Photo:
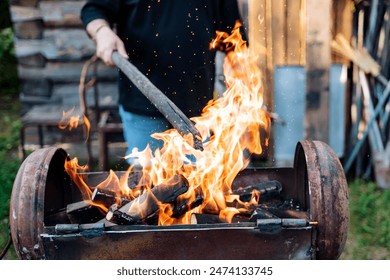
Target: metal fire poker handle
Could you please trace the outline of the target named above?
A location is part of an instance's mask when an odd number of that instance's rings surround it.
[[[177,106],[163,93],[143,74],[132,64],[117,52],[113,52],[112,59],[115,64],[149,100],[163,115],[180,134],[184,136],[190,133],[193,135],[194,145],[194,149],[203,150],[203,147],[200,134],[193,124]]]

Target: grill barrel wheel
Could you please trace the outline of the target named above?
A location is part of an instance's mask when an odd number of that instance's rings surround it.
[[[59,148],[50,147],[36,150],[25,159],[19,169],[14,182],[11,196],[10,209],[10,222],[11,234],[14,247],[20,259],[41,259],[45,258],[45,252],[41,240],[40,235],[45,232],[44,227],[45,212],[50,211],[50,208],[65,207],[64,190],[64,185],[69,182],[69,178],[65,172],[64,164],[68,154],[63,150]]]
[[[326,143],[319,141],[302,140],[296,145],[295,161],[294,168],[296,172],[296,184],[306,186],[303,200],[310,211],[310,220],[318,222],[316,236],[316,242],[315,246],[317,259],[337,259],[341,254],[345,246],[349,225],[350,214],[349,211],[349,202],[348,185],[343,168],[337,156],[334,152]]]

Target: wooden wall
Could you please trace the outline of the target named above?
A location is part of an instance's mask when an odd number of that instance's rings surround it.
[[[21,83],[20,92],[20,98],[22,105],[22,115],[34,105],[47,104],[64,104],[64,110],[68,110],[73,106],[79,106],[78,86],[83,63],[95,53],[94,43],[89,39],[84,30],[79,16],[81,7],[86,1],[78,0],[59,1],[55,0],[10,0],[11,17],[15,36],[14,42],[18,64],[18,72]],[[107,93],[116,92],[115,84],[116,78],[115,70],[103,67],[101,74],[102,86]]]
[[[272,110],[273,106],[273,73],[276,66],[291,65],[304,66],[308,74],[323,72],[323,76],[317,79],[308,79],[307,88],[317,98],[325,98],[321,103],[320,110],[311,111],[307,107],[306,126],[307,138],[322,138],[326,140],[326,129],[327,99],[326,92],[329,87],[327,68],[331,63],[349,63],[342,58],[330,53],[330,42],[337,33],[343,33],[346,38],[351,38],[352,12],[352,0],[238,0],[248,29],[250,47],[258,56],[258,65],[264,72],[265,105]],[[80,10],[85,0],[10,0],[13,25],[15,33],[15,44],[19,75],[21,82],[20,94],[22,106],[22,114],[35,105],[51,103],[64,105],[64,111],[79,104],[78,85],[83,63],[95,53],[94,43],[87,37],[79,18]],[[115,69],[102,66],[99,73],[101,91],[114,101],[117,96]],[[311,20],[313,24],[307,24]]]
[[[307,82],[306,87],[307,91],[305,125],[305,138],[328,141],[327,118],[328,111],[329,67],[332,63],[349,63],[345,59],[331,53],[330,42],[339,33],[343,33],[346,38],[350,38],[352,31],[352,1],[345,0],[248,0],[248,8],[249,42],[251,47],[258,56],[258,64],[265,76],[265,104],[269,108],[273,108],[273,73],[276,66],[297,65],[305,67],[307,76]],[[313,103],[307,102],[313,100],[317,102],[312,110]],[[322,73],[320,78],[317,73]]]
[[[307,38],[306,34],[307,12],[307,1],[314,1],[312,0],[248,0],[248,12],[249,40],[252,48],[259,54],[258,63],[268,79],[272,80],[272,73],[275,66],[280,65],[300,65],[304,66],[306,63],[306,50]],[[330,19],[331,28],[329,31],[332,39],[338,33],[343,33],[347,38],[351,38],[352,26],[352,3],[348,0],[333,0],[332,2],[330,15],[317,7],[314,11],[310,11],[313,17],[317,17],[324,22]],[[337,56],[332,53],[332,62],[347,62],[342,58]]]
[[[77,92],[77,86],[82,63],[94,53],[94,45],[84,32],[79,17],[80,10],[85,1],[81,0],[60,1],[56,0],[11,0],[11,14],[14,27],[16,52],[19,63],[19,75],[22,82],[21,89],[21,102],[27,108],[37,103],[56,102],[62,99],[76,98],[72,92]],[[251,48],[255,50],[259,56],[258,63],[265,75],[266,99],[267,105],[272,109],[272,75],[274,67],[278,65],[306,65],[306,40],[307,1],[319,1],[317,0],[239,0],[241,9],[248,9],[242,13],[249,16],[246,20],[249,27],[249,37]],[[331,37],[341,32],[349,39],[351,35],[352,9],[350,0],[332,1],[331,23]],[[314,16],[326,21],[327,14],[317,8]],[[342,62],[342,58],[332,55],[332,62]],[[107,73],[106,78],[112,78],[111,74]]]

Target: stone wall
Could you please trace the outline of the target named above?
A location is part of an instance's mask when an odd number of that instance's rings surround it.
[[[66,111],[68,107],[79,106],[78,86],[82,67],[85,61],[95,53],[95,47],[93,42],[87,35],[82,25],[79,15],[81,8],[85,1],[79,0],[66,1],[52,0],[10,0],[11,17],[15,36],[15,48],[18,61],[18,71],[21,84],[20,89],[20,98],[22,106],[22,115],[35,105],[50,104],[63,104]],[[99,69],[99,85],[103,100],[115,103],[117,99],[116,78],[116,69],[108,68],[101,65]]]

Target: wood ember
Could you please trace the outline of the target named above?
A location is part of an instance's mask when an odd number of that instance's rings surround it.
[[[253,191],[257,191],[260,193],[260,197],[262,200],[280,195],[280,193],[282,190],[282,186],[280,182],[276,180],[272,180],[272,181],[263,182],[255,185],[245,186],[247,187],[240,188],[234,191],[234,195],[235,194],[240,196],[240,200],[247,202],[251,200],[252,194]]]
[[[111,222],[114,220],[120,224],[132,224],[149,223],[153,222],[158,215],[161,203],[173,203],[177,198],[179,196],[188,191],[188,181],[182,176],[176,176],[164,184],[153,187],[150,191],[146,191],[141,195],[125,205],[117,209],[115,207],[106,214],[106,219]]]
[[[256,208],[253,212],[250,218],[250,221],[254,222],[258,220],[259,219],[271,219],[280,218],[269,211],[265,208],[260,206],[261,207]]]
[[[74,224],[93,223],[103,218],[105,216],[104,215],[103,211],[94,205],[93,205],[92,201],[88,200],[83,200],[85,201],[81,201],[73,203],[67,205],[66,212],[70,222]]]
[[[188,181],[182,176],[177,175],[166,183],[158,185],[143,193],[138,197],[131,201],[125,198],[116,196],[116,193],[103,189],[95,189],[92,195],[92,201],[82,201],[70,204],[66,207],[66,215],[72,223],[90,223],[98,221],[102,221],[110,225],[154,224],[157,224],[158,216],[161,204],[171,204],[172,208],[171,218],[179,218],[192,209],[200,205],[204,202],[202,190],[199,188],[195,190],[195,197],[180,196],[188,191]],[[292,199],[282,200],[280,196],[281,185],[278,181],[271,181],[242,188],[236,191],[239,196],[250,200],[252,190],[257,190],[264,196],[269,197],[266,201],[257,206],[253,205],[248,206],[243,203],[235,201],[226,204],[227,206],[240,208],[240,213],[234,216],[231,223],[250,222],[254,222],[264,219],[282,219],[287,218],[309,220],[309,216],[307,212],[302,210],[301,205],[296,201]],[[202,214],[191,214],[191,224],[202,224],[227,223],[227,220],[219,216],[217,212],[208,212],[205,207]],[[96,205],[96,203],[104,205],[109,209],[105,217]],[[247,211],[243,211],[244,206],[247,207]],[[62,220],[63,215],[57,213]]]
[[[106,215],[106,220],[110,221],[112,223],[119,225],[139,224],[143,221],[137,217],[133,217],[117,209],[119,209],[119,208],[117,204],[113,204],[109,209]]]
[[[189,199],[182,199],[181,201],[177,201],[174,206],[173,209],[173,213],[171,216],[174,218],[178,218],[182,216],[190,210],[202,204],[204,200],[203,199],[202,191],[199,188],[195,190],[195,199],[190,204],[188,200]]]
[[[91,200],[95,203],[104,205],[107,208],[114,204],[118,204],[120,206],[124,205],[130,201],[130,200],[127,199],[122,197],[118,197],[115,192],[113,192],[109,190],[96,188],[93,192],[91,198]]]
[[[194,213],[192,214],[191,215],[191,220],[190,218],[191,224],[207,224],[222,223],[218,215],[208,214],[200,214]]]

